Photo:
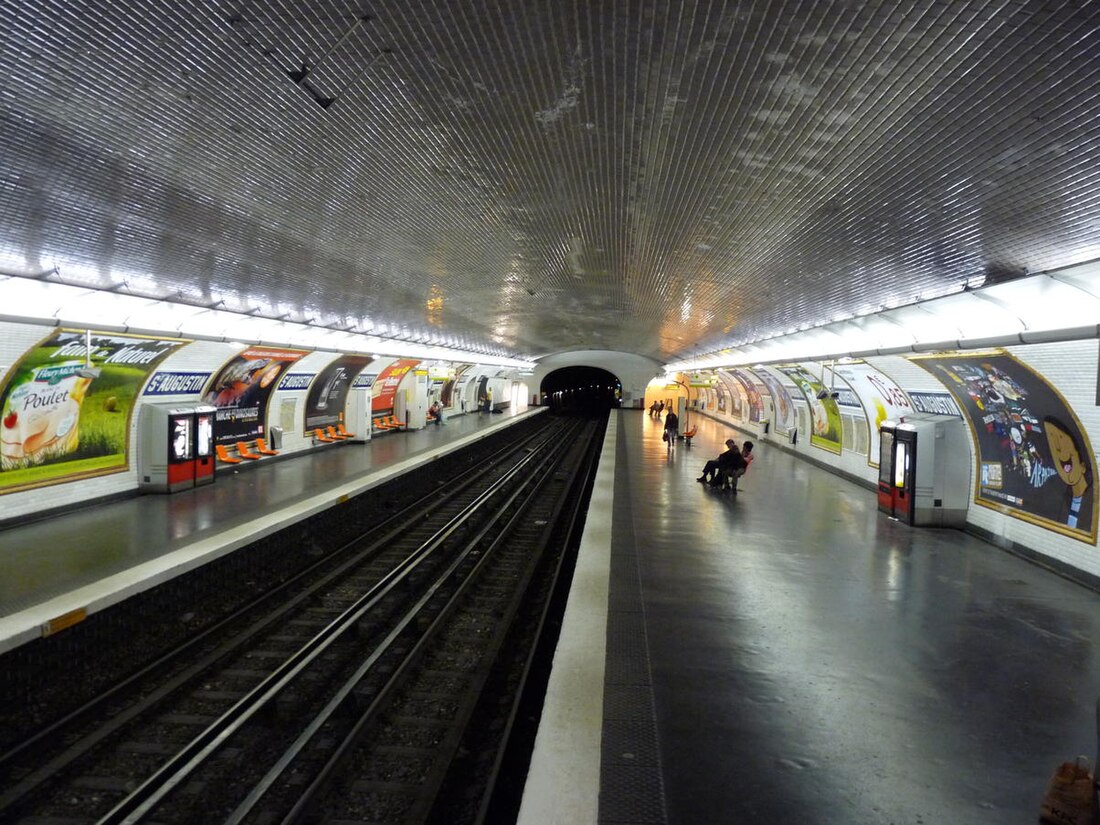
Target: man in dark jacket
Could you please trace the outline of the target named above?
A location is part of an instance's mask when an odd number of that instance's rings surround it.
[[[725,443],[728,449],[716,458],[707,462],[703,469],[702,474],[696,481],[705,482],[716,487],[725,483],[726,478],[746,467],[746,463],[734,440],[729,438]]]

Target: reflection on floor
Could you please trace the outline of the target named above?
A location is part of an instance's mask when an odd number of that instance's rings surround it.
[[[637,554],[636,578],[612,581],[612,592],[638,591],[651,664],[656,732],[670,823],[947,823],[1035,822],[1047,779],[1061,761],[1097,751],[1095,705],[1100,688],[1100,595],[958,531],[907,527],[878,514],[874,492],[822,470],[764,442],[736,497],[716,493],[693,480],[732,430],[706,417],[692,416],[700,430],[690,451],[681,445],[666,459],[659,423],[640,412],[620,416],[612,555]],[[622,812],[601,809],[600,821],[613,822]]]

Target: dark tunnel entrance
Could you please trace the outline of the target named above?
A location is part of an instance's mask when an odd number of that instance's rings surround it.
[[[540,392],[545,404],[553,410],[588,413],[604,412],[621,405],[622,389],[621,383],[615,375],[603,369],[592,367],[577,366],[558,369],[548,374],[541,382]]]

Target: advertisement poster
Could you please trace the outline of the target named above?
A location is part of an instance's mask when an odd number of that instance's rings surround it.
[[[916,411],[909,397],[893,380],[864,362],[837,364],[834,371],[854,392],[866,416],[869,428],[869,448],[868,462],[870,466],[878,466],[880,462],[880,448],[879,427],[884,420],[898,421],[901,417]]]
[[[455,367],[445,367],[437,365],[429,369],[430,381],[429,396],[438,399],[444,408],[454,407]]]
[[[214,431],[215,444],[228,445],[265,436],[268,400],[283,372],[307,353],[306,351],[259,347],[250,347],[225,364],[208,386],[203,398],[204,402],[216,407]]]
[[[1082,426],[1059,393],[1038,374],[1005,352],[914,358],[910,359],[939,378],[954,396],[972,428],[978,450],[979,470],[975,495],[977,503],[1090,543],[1096,542],[1096,498],[1094,486],[1093,450]]]
[[[450,407],[458,406],[462,412],[466,411],[467,402],[466,389],[468,383],[471,377],[469,371],[474,366],[471,364],[464,364],[456,367],[454,378],[454,384],[452,394]]]
[[[827,395],[823,398],[817,398],[819,391],[828,389],[816,376],[800,366],[789,366],[778,368],[798,386],[809,406],[811,421],[810,444],[839,455],[842,448],[842,421],[836,400]]]
[[[0,494],[124,470],[128,467],[128,428],[135,399],[155,365],[188,341],[61,329],[27,352],[9,372],[0,392]]]
[[[346,355],[337,358],[320,372],[313,381],[306,396],[305,407],[305,432],[308,433],[315,429],[336,425],[344,420],[344,412],[348,393],[352,383],[359,374],[374,359],[365,355]]]
[[[744,420],[745,414],[746,400],[744,390],[736,380],[726,370],[718,370],[717,373],[720,384],[725,390],[729,400],[728,414],[735,419]]]
[[[748,404],[748,419],[753,422],[758,422],[762,419],[763,407],[760,393],[753,376],[744,370],[732,369],[731,374],[741,386]]]
[[[758,374],[763,384],[773,399],[773,412],[775,419],[772,426],[776,432],[784,435],[790,432],[795,426],[795,415],[793,402],[787,389],[776,377],[764,370],[759,370]]]
[[[396,391],[406,374],[421,362],[417,359],[400,359],[395,361],[381,371],[373,386],[372,413],[376,414],[389,413],[394,409]]]

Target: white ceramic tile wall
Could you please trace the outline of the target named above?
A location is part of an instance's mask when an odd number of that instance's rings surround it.
[[[1058,389],[1075,412],[1090,440],[1093,449],[1094,485],[1098,466],[1096,449],[1100,441],[1100,408],[1096,404],[1098,366],[1100,346],[1095,340],[1014,347],[1007,351],[1032,368]],[[971,475],[968,523],[1006,544],[1011,543],[1095,576],[1100,576],[1100,553],[1095,545],[1065,536],[999,511],[973,503],[976,478],[975,448],[971,439],[969,462]],[[810,444],[808,436],[809,414],[801,394],[786,375],[774,369],[767,370],[787,388],[795,402],[799,431],[798,441],[792,448],[786,436],[772,432],[766,436],[758,433],[757,438],[771,440],[855,478],[875,483],[878,471],[867,464],[866,456],[845,449],[840,456]],[[903,355],[866,358],[868,363],[891,378],[905,391],[947,392],[947,388],[930,372]],[[743,429],[754,429],[751,424],[713,409],[705,414],[728,421]],[[812,375],[821,375],[820,364],[805,364]]]

